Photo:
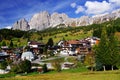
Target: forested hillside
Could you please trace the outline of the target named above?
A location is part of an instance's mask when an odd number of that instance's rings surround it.
[[[0,32],[0,46],[7,45],[9,46],[11,41],[13,42],[14,46],[19,46],[17,47],[23,46],[27,44],[27,41],[34,40],[42,42],[46,44],[49,38],[52,38],[54,42],[54,44],[61,40],[66,39],[64,40],[78,39],[82,39],[88,37],[95,36],[100,38],[101,34],[101,31],[102,27],[107,27],[107,31],[109,36],[109,32],[112,30],[109,30],[109,27],[112,26],[114,27],[114,31],[115,31],[117,36],[119,36],[120,35],[119,31],[120,33],[120,18],[117,19],[113,21],[106,22],[101,24],[94,24],[87,26],[74,27],[62,28],[64,27],[60,28],[50,28],[40,31],[31,30],[29,31],[25,31],[5,29],[1,29]]]

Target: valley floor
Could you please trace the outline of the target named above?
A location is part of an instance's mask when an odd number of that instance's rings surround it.
[[[0,80],[120,80],[120,70],[116,70],[118,71],[102,71],[98,72],[100,71],[94,72],[84,72],[80,73],[82,72],[73,73],[63,72],[58,73],[54,73],[48,74],[50,73],[46,74],[39,74],[27,76],[17,76],[10,78],[2,78],[4,79],[1,78]]]

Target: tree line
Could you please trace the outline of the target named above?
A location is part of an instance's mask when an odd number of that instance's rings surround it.
[[[18,38],[25,37],[30,33],[26,31],[17,30],[7,29],[0,29],[0,41],[4,40],[3,39],[7,40],[11,40],[13,38]]]
[[[118,67],[116,66],[120,66],[120,60],[119,62],[120,58],[120,55],[119,44],[117,39],[115,35],[115,30],[114,26],[109,26],[111,27],[102,27],[101,35],[100,39],[100,43],[96,46],[95,51],[96,66],[96,67],[98,70],[103,68],[104,70],[109,69],[113,70],[114,69]]]

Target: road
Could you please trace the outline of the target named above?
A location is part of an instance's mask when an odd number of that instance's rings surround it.
[[[51,63],[50,62],[46,62],[48,61],[61,58],[63,57],[61,56],[57,57],[54,57],[42,60],[38,59],[35,60],[30,63],[35,63],[43,65],[43,64],[47,64],[47,66],[49,69],[53,68]]]
[[[47,64],[48,69],[53,69],[53,67],[51,63],[50,62],[46,62],[48,61],[56,59],[63,58],[65,57],[65,59],[68,58],[64,56],[60,56],[58,57],[54,57],[42,60],[38,59],[37,59],[31,62],[33,63],[42,64],[40,65]],[[65,69],[64,64],[65,62],[61,65],[62,69]]]

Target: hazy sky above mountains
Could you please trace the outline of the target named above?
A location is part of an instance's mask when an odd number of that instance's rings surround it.
[[[119,8],[120,8],[120,0],[0,0],[0,28],[11,26],[13,25],[13,23],[22,18],[26,18],[28,21],[33,15],[33,14],[43,11],[48,11],[51,15],[54,12],[62,13],[66,13],[69,17],[75,18],[79,18],[81,16],[86,15],[90,16],[106,13],[108,13]]]

